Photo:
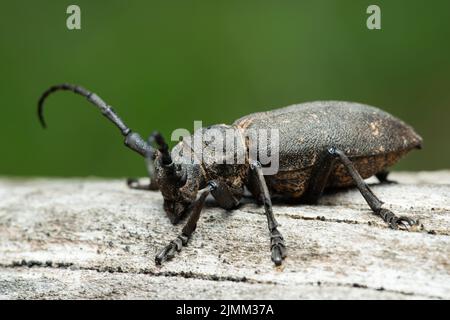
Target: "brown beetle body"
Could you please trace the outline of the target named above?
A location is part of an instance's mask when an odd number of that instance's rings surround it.
[[[274,128],[279,130],[280,143],[279,150],[280,167],[277,175],[265,177],[269,187],[273,194],[278,194],[297,198],[301,196],[308,186],[312,170],[321,153],[330,146],[343,150],[352,161],[358,171],[364,179],[384,171],[395,163],[404,155],[412,149],[421,147],[422,139],[413,129],[402,121],[377,108],[358,103],[335,101],[318,101],[294,105],[270,111],[251,114],[236,120],[234,125],[242,129]],[[355,184],[342,164],[336,164],[333,168],[327,185],[334,187],[349,186]]]

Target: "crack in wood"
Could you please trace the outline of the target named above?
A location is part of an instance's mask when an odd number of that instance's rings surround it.
[[[391,230],[369,210],[358,192],[351,191],[336,195],[326,195],[318,206],[292,206],[280,203],[274,206],[275,214],[283,225],[284,235],[288,241],[289,256],[281,271],[272,267],[268,258],[268,241],[263,210],[252,202],[245,202],[236,210],[230,213],[218,208],[214,201],[209,202],[200,228],[189,246],[175,259],[161,268],[153,266],[147,255],[171,240],[176,231],[167,221],[161,209],[162,199],[159,193],[129,191],[121,181],[103,179],[93,180],[53,179],[27,180],[16,182],[0,177],[0,285],[11,283],[0,295],[7,297],[106,297],[110,289],[121,293],[114,297],[177,297],[179,292],[162,289],[169,283],[174,288],[195,289],[200,285],[205,291],[203,297],[264,297],[281,298],[298,297],[363,298],[416,298],[447,299],[449,295],[449,279],[450,203],[447,197],[450,185],[413,185],[377,186],[375,191],[395,212],[421,219],[426,229],[411,233]],[[429,173],[430,179],[444,174]],[[414,180],[417,174],[411,173],[406,176]],[[444,173],[450,182],[450,170]],[[418,202],[415,207],[409,205]]]
[[[213,274],[211,275],[199,273],[195,273],[190,271],[182,271],[178,272],[172,271],[166,271],[156,272],[151,269],[146,268],[142,268],[135,271],[125,270],[121,267],[101,266],[83,267],[85,266],[77,266],[73,263],[57,262],[48,261],[44,262],[35,260],[26,260],[24,259],[20,261],[14,261],[9,264],[0,263],[0,268],[10,269],[11,268],[44,268],[63,269],[67,269],[75,271],[79,270],[90,271],[94,271],[104,273],[115,273],[138,274],[142,274],[161,277],[180,277],[188,279],[196,279],[214,281],[219,281],[242,282],[253,284],[271,284],[275,285],[278,283],[271,281],[264,281],[252,279],[245,277],[221,276]]]
[[[282,212],[275,212],[276,217],[277,216],[299,220],[310,221],[317,221],[335,223],[341,223],[359,225],[367,225],[377,227],[383,229],[387,229],[392,230],[387,224],[382,222],[380,223],[369,221],[362,222],[355,220],[347,219],[327,218],[324,216],[311,216],[295,215],[290,213]],[[428,229],[422,224],[420,224],[419,229],[412,230],[409,232],[419,232],[434,235],[446,236],[450,236],[450,231],[437,230],[433,229]],[[264,211],[258,211],[246,208],[241,208],[241,211],[252,214],[260,215],[261,216],[265,216]],[[376,217],[376,215],[373,216]]]
[[[192,279],[221,282],[225,281],[252,284],[260,284],[281,286],[285,285],[270,281],[264,281],[252,279],[245,277],[222,276],[180,271],[182,272],[167,271],[157,272],[150,269],[143,268],[136,271],[124,270],[120,267],[99,266],[88,267],[76,266],[72,263],[60,262],[54,262],[48,261],[44,262],[33,260],[23,260],[21,261],[14,261],[10,264],[4,264],[0,263],[0,268],[8,269],[15,268],[37,268],[60,269],[67,269],[73,271],[93,271],[101,273],[140,274],[156,277],[166,277]],[[387,289],[383,287],[371,287],[364,284],[355,283],[320,281],[314,282],[300,282],[295,285],[302,286],[327,287],[339,287],[354,288],[375,291],[381,291],[408,296],[414,296],[419,295],[431,299],[443,299],[442,297],[433,295],[426,295],[419,293],[399,290]]]

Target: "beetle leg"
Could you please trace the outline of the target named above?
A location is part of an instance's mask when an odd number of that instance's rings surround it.
[[[314,168],[311,176],[309,185],[305,193],[302,198],[302,202],[309,204],[315,204],[317,203],[325,188],[332,169],[337,159],[335,154],[331,148],[326,151],[327,152],[322,153],[318,161]]]
[[[378,179],[381,184],[395,184],[398,182],[391,180],[388,179],[389,171],[387,171],[385,170],[380,172],[375,175],[377,179]]]
[[[164,261],[170,259],[174,257],[175,253],[181,251],[182,247],[187,245],[188,241],[192,234],[195,230],[202,210],[206,199],[210,192],[214,190],[217,186],[214,182],[210,182],[207,187],[200,191],[200,195],[198,199],[193,203],[192,211],[186,224],[183,228],[181,233],[176,239],[172,241],[163,249],[157,254],[155,258],[155,263],[160,266]]]
[[[261,164],[256,161],[251,163],[251,169],[257,179],[262,197],[265,209],[265,213],[267,218],[269,231],[270,231],[271,247],[271,259],[277,266],[281,265],[282,261],[286,256],[286,248],[285,243],[283,237],[277,228],[278,224],[273,214],[272,205],[270,194],[262,172]]]
[[[402,216],[398,217],[391,211],[387,209],[382,208],[383,203],[371,190],[367,184],[358,172],[349,158],[345,154],[343,151],[333,148],[331,148],[327,151],[331,154],[334,154],[346,168],[348,172],[352,177],[357,187],[361,193],[372,210],[381,217],[384,221],[388,223],[391,228],[396,229],[400,228],[409,231],[410,227],[417,226],[419,222],[407,217]]]
[[[213,190],[211,192],[214,198],[217,202],[221,208],[228,210],[235,208],[239,205],[240,201],[243,191],[243,189],[236,188],[232,188],[223,182],[213,180],[217,187]]]

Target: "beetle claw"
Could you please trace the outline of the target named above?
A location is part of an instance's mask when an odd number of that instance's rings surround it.
[[[418,226],[419,222],[414,220],[414,219],[404,216],[399,216],[401,217],[396,216],[393,212],[387,209],[382,209],[378,212],[385,222],[387,222],[390,227],[395,230],[401,229],[402,230],[411,231],[412,228]]]
[[[163,249],[155,256],[155,262],[157,265],[161,265],[164,261],[172,259],[175,255],[175,253],[181,251],[183,244],[184,246],[187,242],[187,238],[182,236],[179,236],[176,240],[172,241]]]
[[[410,231],[414,226],[418,225],[418,221],[415,220],[411,218],[405,216],[401,216],[399,217],[398,217],[396,222],[400,229]]]
[[[175,253],[175,246],[171,243],[168,245],[158,253],[155,257],[155,262],[157,265],[161,265],[163,261],[169,260],[174,257]]]
[[[413,227],[418,225],[418,222],[411,218],[404,216],[396,217],[396,216],[391,219],[391,220],[389,224],[390,227],[395,230],[399,230],[410,231]]]

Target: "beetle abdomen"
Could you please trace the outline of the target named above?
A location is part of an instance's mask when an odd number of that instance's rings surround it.
[[[276,194],[294,198],[298,198],[302,196],[310,184],[314,182],[310,180],[313,166],[297,170],[287,171],[281,171],[276,175],[264,177],[272,194]],[[368,178],[382,171],[396,163],[406,152],[398,152],[366,157],[361,157],[351,158],[352,162],[360,174],[364,179]],[[326,187],[346,187],[354,185],[354,181],[342,164],[337,163],[332,170]]]
[[[343,150],[349,158],[365,158],[391,154],[397,154],[396,158],[410,150],[421,146],[422,140],[409,125],[389,114],[377,108],[358,103],[334,101],[320,101],[300,104],[265,112],[251,114],[235,121],[234,125],[241,129],[279,129],[279,171],[296,171],[313,166],[322,152],[331,146]],[[266,145],[270,148],[269,140]]]

